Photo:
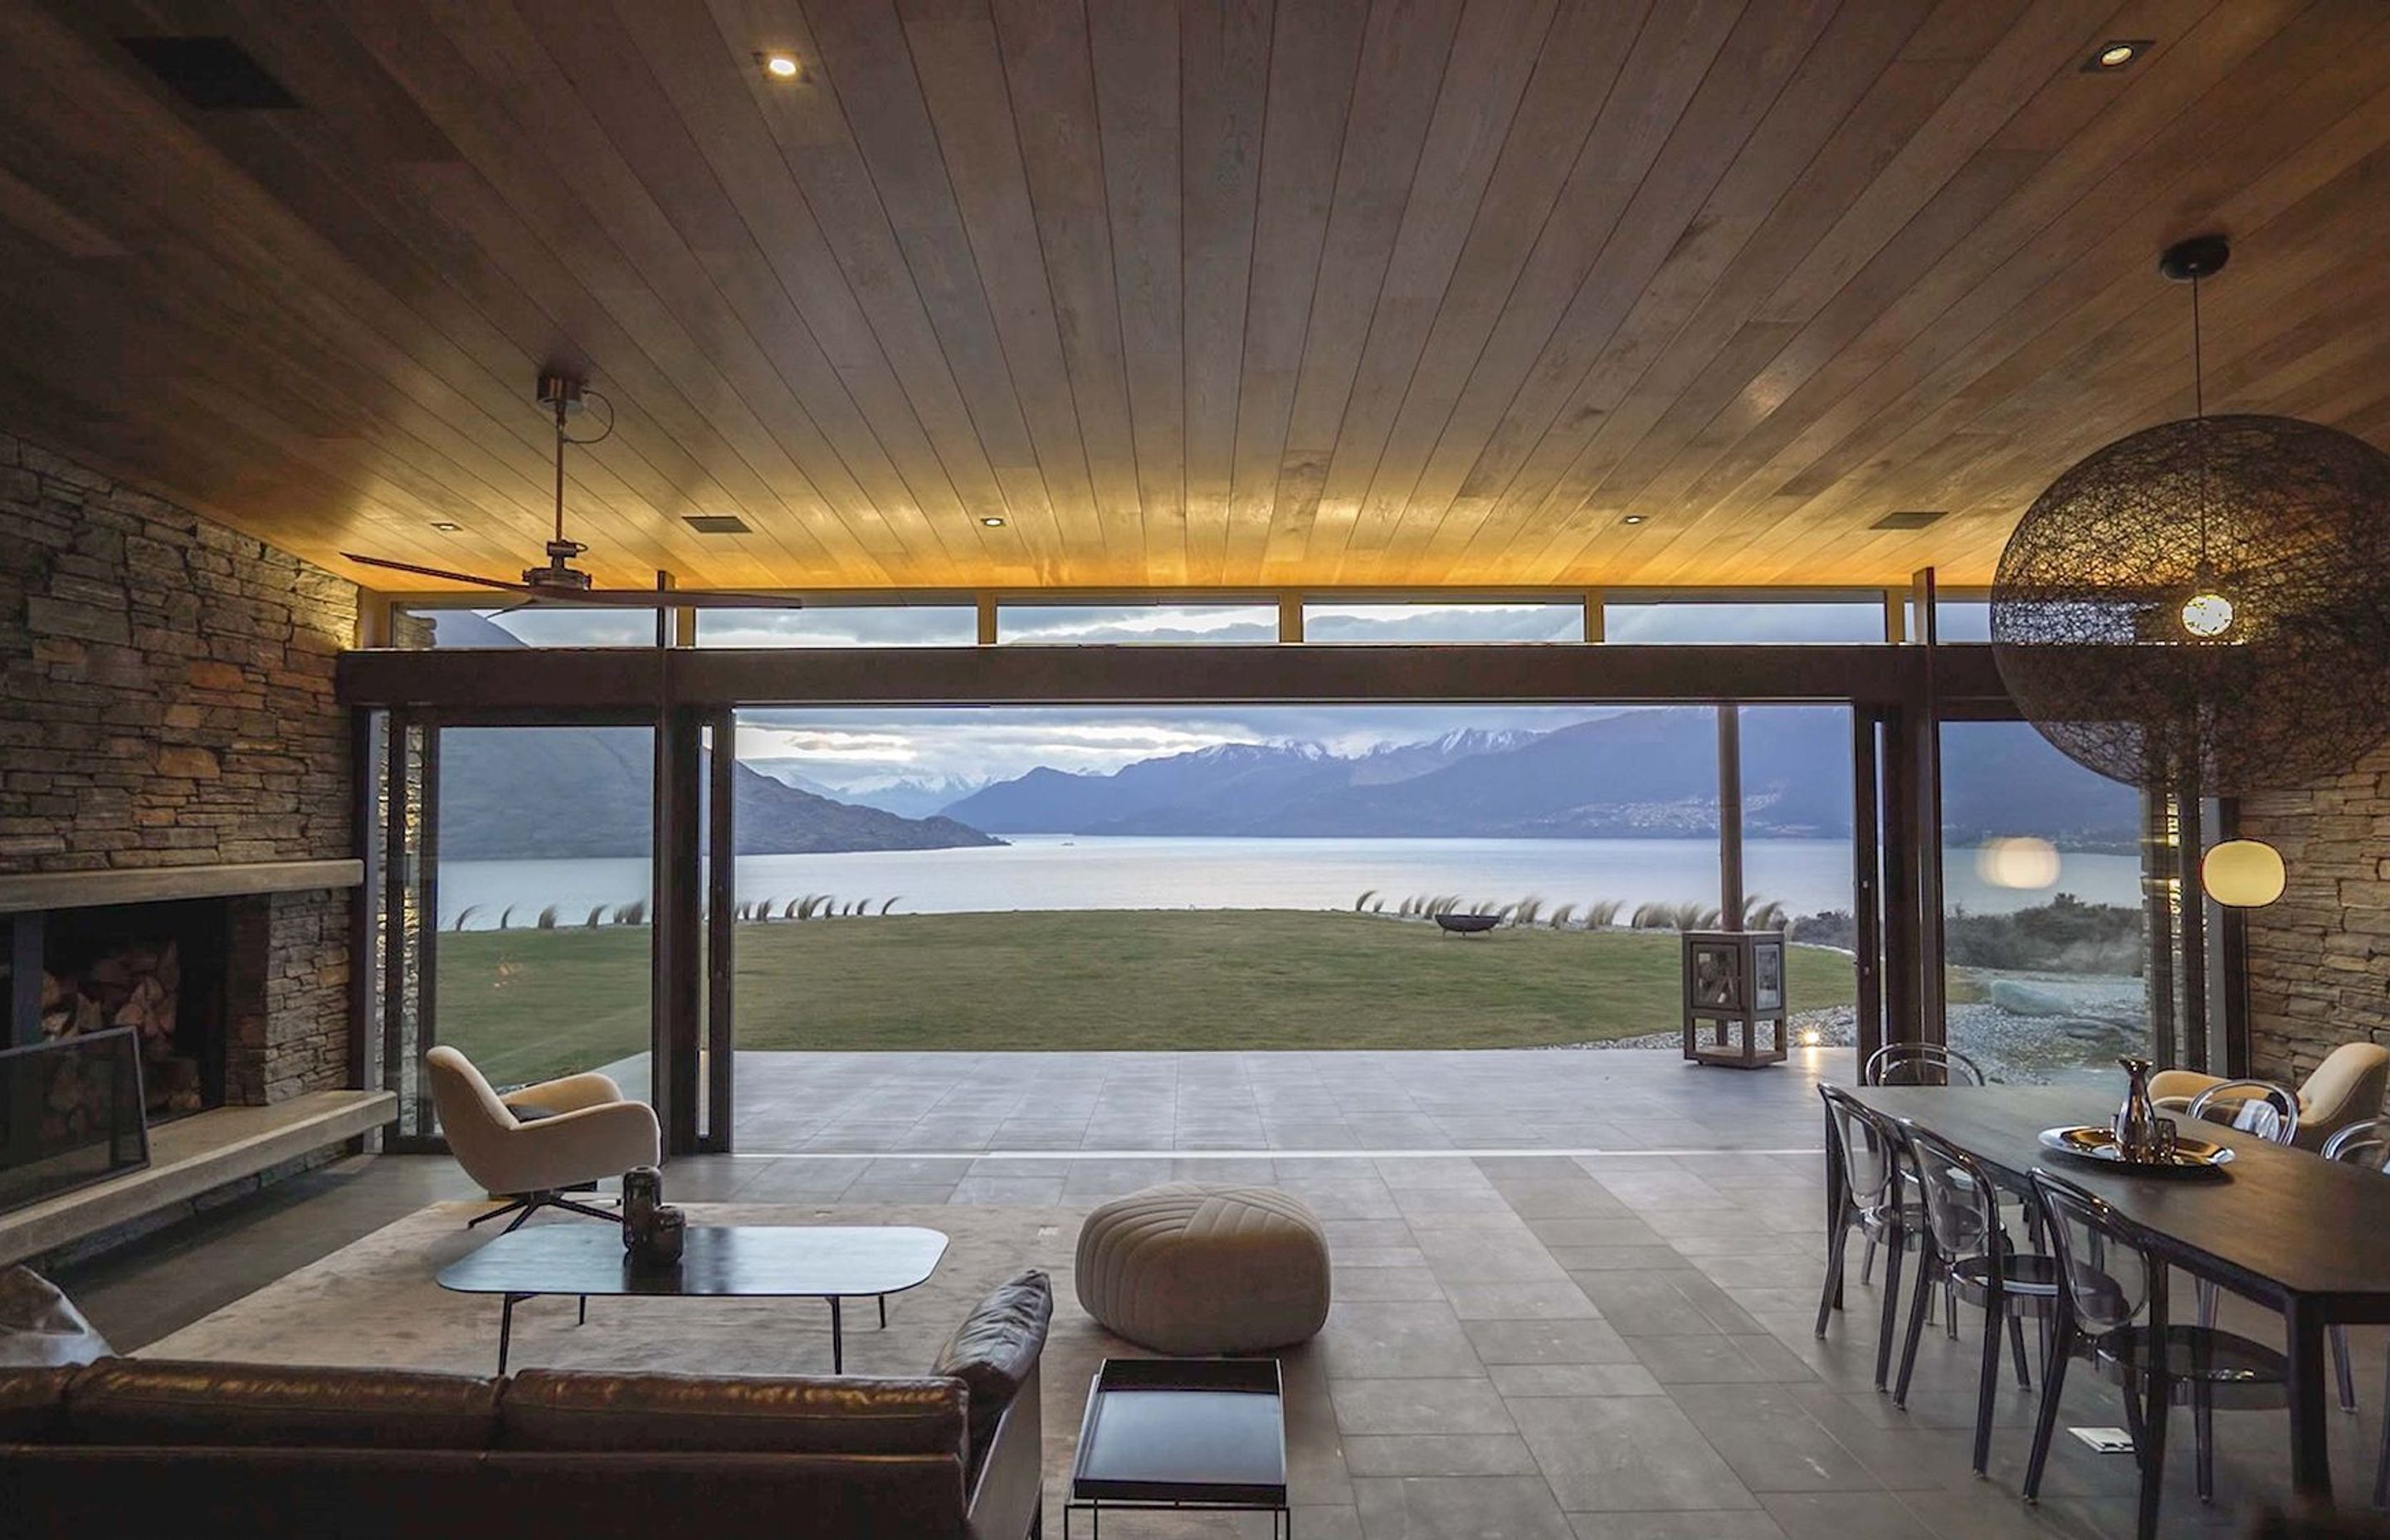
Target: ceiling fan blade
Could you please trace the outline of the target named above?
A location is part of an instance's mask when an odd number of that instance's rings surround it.
[[[536,593],[527,584],[342,551],[343,558],[361,564],[448,581],[464,583],[518,593]]]

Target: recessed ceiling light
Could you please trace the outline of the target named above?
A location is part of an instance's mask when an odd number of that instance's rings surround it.
[[[1631,514],[1624,517],[1622,521],[1625,525],[1635,526],[1643,524],[1646,520],[1646,517],[1638,514]]]
[[[1007,521],[1003,517],[988,516],[981,519],[980,522],[984,526],[992,528],[1005,527]]]
[[[756,58],[767,73],[777,78],[790,80],[800,78],[802,74],[802,66],[796,58],[787,53],[759,53]]]
[[[431,521],[430,527],[436,531],[443,533],[459,533],[462,529],[461,524],[453,521],[442,520]]]
[[[2136,61],[2152,45],[2151,40],[2135,40],[2118,39],[2105,42],[2089,56],[2083,67],[2086,71],[2094,72],[2111,71],[2123,69]]]

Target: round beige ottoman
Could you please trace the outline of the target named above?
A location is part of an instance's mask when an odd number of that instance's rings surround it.
[[[1154,1351],[1179,1355],[1240,1354],[1290,1345],[1311,1338],[1326,1321],[1330,1297],[1330,1269],[1325,1239],[1317,1216],[1294,1196],[1268,1187],[1170,1183],[1107,1201],[1088,1215],[1077,1242],[1075,1273],[1078,1300],[1091,1316],[1118,1335]]]

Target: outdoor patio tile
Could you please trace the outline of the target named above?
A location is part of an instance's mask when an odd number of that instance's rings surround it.
[[[1446,1283],[1444,1288],[1458,1315],[1463,1319],[1599,1319],[1599,1312],[1574,1283],[1563,1279],[1555,1281]]]
[[[1570,1511],[1638,1511],[1748,1508],[1757,1502],[1682,1410],[1666,1397],[1522,1399],[1511,1404],[1512,1414],[1561,1505]]]
[[[774,1202],[837,1199],[860,1179],[860,1174],[834,1166],[816,1171],[808,1161],[774,1161],[741,1182],[733,1194],[737,1200],[750,1202]]]
[[[1429,1379],[1346,1380],[1330,1383],[1338,1430],[1346,1435],[1442,1434],[1510,1434],[1515,1426],[1500,1394],[1485,1379]],[[1420,1474],[1425,1471],[1395,1471]]]
[[[860,1178],[838,1198],[839,1202],[849,1205],[866,1203],[890,1206],[943,1204],[949,1201],[958,1184],[951,1181],[932,1184],[879,1183],[869,1176]]]
[[[1347,1435],[1343,1444],[1346,1466],[1355,1478],[1387,1476],[1438,1477],[1535,1475],[1539,1468],[1525,1444],[1515,1434]]]
[[[1472,1187],[1491,1192],[1492,1186],[1471,1159],[1458,1156],[1380,1159],[1375,1161],[1376,1174],[1390,1186],[1408,1187]]]
[[[1062,1177],[967,1177],[954,1187],[948,1201],[958,1204],[1048,1205],[1061,1202],[1063,1194]]]
[[[1627,1343],[1607,1321],[1579,1319],[1471,1320],[1461,1325],[1484,1365],[1516,1364],[1630,1364],[1638,1362]]]
[[[1443,1303],[1381,1303],[1343,1302],[1334,1304],[1317,1341],[1330,1379],[1473,1378],[1484,1372],[1469,1334]]]
[[[1176,1159],[1172,1161],[1168,1180],[1224,1184],[1273,1185],[1279,1180],[1275,1163],[1267,1158],[1222,1158],[1218,1159]],[[1180,1149],[1188,1148],[1182,1136]]]
[[[1497,1364],[1487,1369],[1493,1384],[1504,1397],[1664,1395],[1668,1392],[1641,1364]]]
[[[1573,1159],[1565,1156],[1480,1157],[1474,1161],[1480,1172],[1497,1186],[1534,1182],[1580,1180],[1585,1174]]]
[[[1571,1531],[1546,1482],[1535,1476],[1484,1476],[1445,1478],[1356,1478],[1353,1486],[1364,1540],[1571,1540]]]

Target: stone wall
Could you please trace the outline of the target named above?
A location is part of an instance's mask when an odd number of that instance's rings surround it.
[[[2390,744],[2348,774],[2296,793],[2272,793],[2244,801],[2241,830],[2281,850],[2289,878],[2284,896],[2273,905],[2251,912],[2248,924],[2253,1073],[2295,1084],[2335,1046],[2380,1033],[2390,1041]]]
[[[346,714],[332,699],[335,658],[355,636],[358,590],[342,579],[31,444],[0,434],[0,874],[351,857],[352,784]],[[263,1015],[232,1022],[227,1099],[251,1104],[346,1084],[348,1055],[347,894],[278,894],[235,922],[266,925]]]

